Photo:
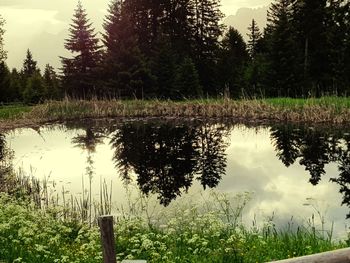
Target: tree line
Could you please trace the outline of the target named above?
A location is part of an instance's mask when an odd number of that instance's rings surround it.
[[[21,70],[9,70],[5,63],[6,53],[3,49],[4,19],[0,19],[0,102],[23,101],[27,103],[35,103],[48,99],[59,99],[66,95],[76,98],[136,98],[185,99],[189,98],[227,96],[234,97],[266,97],[279,96],[302,97],[328,95],[347,95],[350,81],[350,3],[346,0],[274,0],[267,13],[267,26],[261,31],[254,19],[250,24],[247,44],[235,27],[225,28],[221,22],[223,15],[220,10],[220,0],[112,0],[103,24],[104,31],[99,38],[80,1],[76,7],[64,47],[73,54],[69,57],[61,57],[62,65],[58,75],[49,64],[42,75],[29,49]]]

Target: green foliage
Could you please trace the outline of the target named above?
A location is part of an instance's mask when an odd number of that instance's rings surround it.
[[[0,102],[8,102],[9,98],[10,87],[11,83],[11,75],[9,70],[5,62],[0,62]]]
[[[7,57],[7,53],[4,49],[4,41],[3,36],[5,32],[4,25],[5,25],[5,21],[0,14],[0,62],[1,62],[5,61]]]
[[[42,77],[39,72],[37,72],[27,79],[25,88],[23,92],[23,99],[24,103],[29,104],[35,104],[41,102],[42,102],[45,97],[46,93],[46,88],[43,81]]]
[[[245,228],[239,220],[241,210],[248,200],[246,195],[238,196],[234,201],[230,201],[226,195],[214,193],[211,202],[207,200],[206,205],[207,209],[203,210],[200,206],[184,202],[179,206],[175,206],[168,215],[160,214],[158,218],[154,218],[152,223],[131,213],[124,212],[117,220],[115,228],[117,259],[145,259],[150,262],[262,262],[310,254],[339,248],[346,245],[333,243],[324,233],[318,232],[314,226],[306,227],[295,227],[292,222],[284,229],[278,230],[272,221],[268,221],[260,227]],[[19,201],[11,199],[8,195],[0,194],[0,259],[9,262],[63,262],[102,262],[102,252],[98,230],[94,225],[90,230],[86,225],[77,223],[73,221],[63,221],[56,217],[60,214],[60,208],[51,208],[45,212],[35,209],[32,203],[28,201]],[[145,211],[141,210],[136,213],[140,215]]]
[[[241,34],[235,29],[231,27],[227,32],[221,42],[220,59],[218,63],[219,78],[219,82],[222,89],[226,88],[230,92],[233,97],[239,97],[242,93],[244,82],[243,76],[244,70],[249,60],[249,56],[248,54],[246,45]]]
[[[175,81],[174,85],[175,89],[178,93],[179,98],[194,98],[201,97],[202,95],[202,89],[199,82],[199,78],[198,73],[195,66],[193,62],[190,58],[185,58],[182,63],[178,66],[176,73]]]
[[[47,64],[44,71],[43,80],[44,90],[46,91],[45,98],[50,99],[58,99],[62,97],[61,91],[59,85],[59,80],[57,75],[53,68],[53,67],[48,64]]]
[[[90,229],[77,223],[62,222],[56,219],[53,215],[54,210],[46,214],[39,210],[35,210],[33,206],[30,202],[22,201],[14,201],[6,195],[0,194],[0,260],[6,260],[6,262],[41,262],[45,263],[60,262],[87,262],[100,262],[102,258],[102,251],[100,245],[99,234],[96,229]]]
[[[65,42],[65,48],[73,54],[74,54],[74,58],[67,58],[61,57],[63,66],[63,83],[68,94],[69,95],[84,98],[92,98],[96,93],[95,87],[97,66],[100,60],[101,53],[100,52],[98,43],[99,41],[93,28],[87,17],[86,11],[83,7],[80,1],[79,1],[72,20],[72,23],[69,30],[70,33],[69,37]]]

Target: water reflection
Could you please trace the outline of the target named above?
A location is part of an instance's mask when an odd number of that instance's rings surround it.
[[[86,173],[89,177],[90,181],[94,173],[94,166],[93,155],[96,151],[96,146],[103,143],[103,139],[105,136],[102,130],[90,127],[87,127],[84,134],[80,134],[72,138],[72,144],[76,147],[82,149],[82,150],[87,152],[86,169]]]
[[[319,189],[323,187],[328,190],[326,199],[338,204],[338,190],[341,194],[343,204],[350,208],[350,135],[342,129],[328,128],[314,128],[303,126],[274,125],[268,128],[264,126],[253,127],[254,131],[249,127],[231,123],[195,121],[121,121],[95,122],[90,120],[86,123],[70,123],[60,126],[50,126],[42,129],[41,135],[46,141],[39,147],[43,148],[51,143],[51,152],[37,153],[42,149],[34,149],[36,145],[30,146],[29,154],[23,150],[21,155],[27,155],[30,164],[35,162],[32,155],[37,155],[37,165],[47,165],[48,173],[58,158],[65,157],[65,164],[71,160],[69,172],[61,170],[57,173],[66,174],[69,181],[76,180],[77,188],[81,189],[81,170],[86,169],[85,173],[91,178],[96,175],[105,177],[121,179],[125,185],[134,182],[145,195],[156,195],[162,205],[166,206],[191,188],[194,192],[200,189],[215,188],[233,191],[238,189],[243,191],[255,189],[269,196],[267,203],[274,201],[279,202],[280,198],[272,188],[277,185],[283,188],[279,193],[288,195],[288,186],[297,188],[296,195],[303,189]],[[6,146],[5,136],[0,134],[0,165],[2,165],[11,143]],[[305,176],[301,170],[305,170],[311,184],[304,184],[299,176]],[[24,142],[30,141],[32,137],[24,137],[17,150],[25,148]],[[251,136],[254,132],[259,135],[259,140]],[[277,180],[284,180],[289,183],[278,184]],[[80,156],[80,148],[84,153],[83,159]],[[331,183],[325,182],[325,178],[330,178]],[[115,194],[123,187],[121,183]],[[287,180],[294,175],[293,182]],[[336,194],[329,196],[331,190]],[[43,154],[45,161],[40,161]],[[256,143],[259,147],[251,147]]]
[[[188,191],[191,186],[194,179],[199,180],[204,188],[212,188],[216,187],[225,172],[226,162],[226,156],[225,152],[227,145],[225,138],[229,133],[229,129],[222,124],[213,125],[203,124],[185,125],[187,124],[175,125],[171,123],[161,123],[163,124],[149,122],[144,124],[131,123],[127,123],[118,128],[112,137],[111,144],[115,150],[113,158],[117,168],[122,172],[122,177],[125,182],[129,182],[131,172],[135,173],[137,177],[136,181],[139,187],[144,194],[157,194],[161,204],[167,205],[184,191]]]
[[[277,153],[277,157],[287,166],[289,166],[299,159],[299,164],[305,167],[305,170],[309,172],[310,176],[310,184],[317,185],[325,174],[325,167],[327,164],[334,163],[337,165],[339,173],[335,178],[334,176],[329,180],[340,185],[340,191],[343,195],[343,200],[342,204],[350,207],[350,138],[349,134],[345,132],[326,129],[319,129],[304,127],[294,128],[290,126],[276,126],[271,128],[271,138]],[[346,217],[350,219],[350,212]]]

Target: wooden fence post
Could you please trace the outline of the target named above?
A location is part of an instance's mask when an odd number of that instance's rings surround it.
[[[100,229],[102,246],[103,250],[103,255],[104,263],[116,263],[116,257],[115,242],[113,224],[113,216],[101,216],[98,218],[98,222]]]

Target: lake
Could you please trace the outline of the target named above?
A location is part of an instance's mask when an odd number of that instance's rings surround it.
[[[293,220],[299,223],[308,224],[313,217],[316,223],[320,225],[323,220],[325,229],[331,229],[334,222],[334,236],[341,238],[346,236],[350,202],[350,130],[327,127],[312,127],[308,125],[256,125],[217,121],[183,120],[170,119],[166,120],[151,119],[143,120],[89,120],[71,123],[46,125],[39,128],[21,128],[3,134],[3,142],[0,146],[13,150],[13,164],[15,168],[40,179],[46,179],[52,186],[51,190],[53,195],[63,192],[77,196],[92,191],[94,198],[98,199],[103,181],[111,192],[114,206],[130,206],[130,199],[137,199],[140,193],[149,197],[157,209],[164,211],[179,203],[190,202],[205,202],[213,193],[224,193],[237,202],[237,196],[249,199],[243,210],[242,220],[248,225],[273,219],[276,224],[282,226]]]

